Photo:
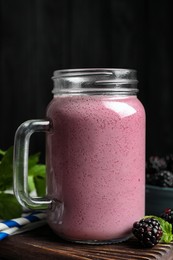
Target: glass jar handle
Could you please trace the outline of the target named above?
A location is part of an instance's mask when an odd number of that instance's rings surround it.
[[[51,200],[44,198],[33,198],[29,196],[28,187],[28,164],[29,148],[29,144],[31,135],[35,132],[46,132],[50,131],[51,127],[51,124],[49,120],[28,120],[20,125],[16,132],[14,142],[14,148],[13,165],[14,193],[17,199],[21,205],[30,209],[48,209],[52,204],[52,200]]]

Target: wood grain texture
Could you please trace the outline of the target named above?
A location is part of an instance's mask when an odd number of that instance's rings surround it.
[[[0,259],[11,259],[9,260],[18,259],[23,259],[27,260],[34,259],[43,259],[74,260],[138,260],[173,260],[173,243],[169,244],[160,244],[151,249],[144,249],[140,247],[136,240],[132,238],[128,241],[122,243],[110,245],[88,245],[76,244],[64,241],[60,239],[52,232],[48,226],[46,226],[36,230],[22,234],[10,237],[5,240],[0,242]]]

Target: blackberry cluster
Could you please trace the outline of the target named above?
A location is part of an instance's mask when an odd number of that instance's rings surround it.
[[[144,247],[152,247],[158,243],[159,243],[160,240],[162,236],[163,232],[159,222],[156,219],[152,218],[144,218],[139,221],[134,223],[133,226],[132,231],[134,235]]]
[[[151,156],[148,161],[147,168],[148,172],[154,173],[159,172],[163,170],[167,169],[167,163],[165,159],[165,158],[157,156]]]
[[[164,219],[166,221],[172,224],[173,224],[173,209],[169,208],[168,208],[166,209],[165,209],[163,213],[162,213],[160,217]]]
[[[173,154],[171,154],[164,157],[154,156],[152,156],[148,159],[146,173],[146,183],[152,185],[164,187],[173,187]]]

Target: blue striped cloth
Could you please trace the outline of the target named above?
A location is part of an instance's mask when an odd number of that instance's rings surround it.
[[[45,224],[46,222],[46,217],[45,213],[40,212],[36,212],[22,217],[13,219],[0,222],[0,240],[2,240],[7,237],[11,235],[17,234],[31,230],[41,226]]]

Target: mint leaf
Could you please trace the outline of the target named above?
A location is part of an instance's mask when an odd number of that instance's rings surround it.
[[[39,197],[41,197],[45,196],[46,192],[46,182],[45,175],[36,175],[38,176],[34,176],[34,185],[35,183],[36,192]]]
[[[30,193],[35,190],[35,186],[33,176],[28,176],[28,192]]]
[[[28,179],[29,191],[37,190],[36,191],[36,192],[38,196],[42,196],[45,195],[46,177],[46,169],[45,165],[41,164],[36,164],[38,165],[34,165],[31,169],[30,167],[28,174]]]
[[[31,176],[36,176],[42,174],[40,175],[45,175],[46,171],[46,168],[44,164],[37,164],[35,165],[31,168],[28,170],[28,175]]]
[[[170,242],[173,240],[172,229],[172,224],[170,224],[170,223],[166,221],[161,218],[157,217],[158,222],[159,221],[162,228],[163,234],[161,240],[161,242],[169,243]]]
[[[17,200],[13,194],[8,194],[3,192],[7,190],[7,189],[11,189],[13,185],[13,147],[11,147],[6,151],[0,150],[0,205],[0,218],[4,219],[8,219],[16,217],[19,217],[22,213],[22,208]],[[30,155],[28,159],[28,180],[29,192],[36,190],[37,195],[40,196],[44,196],[46,192],[45,193],[46,187],[45,189],[46,175],[46,168],[44,164],[39,164],[40,153],[35,153],[37,154]]]
[[[39,162],[40,154],[41,153],[35,153],[37,154],[30,155],[28,161],[28,169],[30,169],[34,166]],[[29,172],[28,173],[29,175]]]
[[[4,151],[0,149],[0,155],[3,156],[5,155],[5,151]]]
[[[3,219],[9,219],[13,218],[20,217],[22,213],[22,207],[18,202],[13,194],[1,193],[0,194],[0,218]]]
[[[31,168],[29,169],[28,176],[28,182],[30,191],[33,191],[35,189],[38,196],[43,196],[45,195],[46,185],[46,169],[45,165],[41,164],[36,164]]]
[[[13,184],[13,147],[10,147],[5,153],[0,164],[0,191],[5,191],[7,189],[11,188]]]

